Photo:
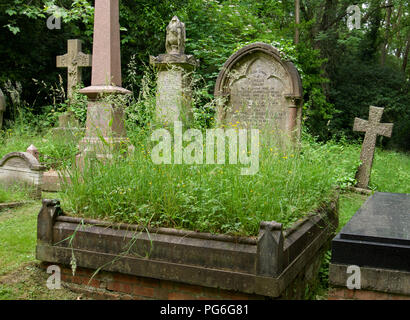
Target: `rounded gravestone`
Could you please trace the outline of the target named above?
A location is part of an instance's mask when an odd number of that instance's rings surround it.
[[[1,89],[0,90],[0,130],[2,129],[3,117],[3,113],[5,112],[6,108],[6,104],[5,97]]]
[[[302,85],[299,73],[292,63],[281,58],[279,51],[272,46],[264,43],[254,43],[239,50],[228,59],[221,70],[217,79],[214,93],[218,103],[217,118],[220,123],[229,127],[255,128],[260,129],[279,130],[299,137],[300,131],[301,119]]]
[[[43,172],[47,169],[29,152],[12,152],[0,159],[0,186],[23,185],[33,188],[33,195],[37,197],[41,197],[41,188]]]

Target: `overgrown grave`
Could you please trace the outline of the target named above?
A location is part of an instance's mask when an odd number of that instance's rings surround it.
[[[242,49],[229,60],[244,73],[231,79],[232,71],[221,70],[220,87],[226,94],[223,101],[238,101],[244,109],[243,120],[256,113],[260,122],[248,122],[245,126],[233,124],[230,129],[231,139],[229,149],[237,162],[222,166],[222,157],[210,161],[216,154],[212,148],[205,161],[203,156],[208,146],[214,146],[215,133],[222,133],[225,140],[225,126],[206,132],[205,140],[201,130],[191,128],[185,131],[177,120],[173,125],[173,137],[167,127],[156,128],[149,139],[159,143],[152,150],[143,139],[137,149],[126,158],[116,157],[115,146],[126,142],[121,110],[111,104],[107,94],[121,95],[129,92],[120,87],[118,1],[111,7],[106,0],[96,3],[92,86],[81,90],[89,97],[86,136],[81,143],[80,169],[67,191],[63,209],[58,200],[44,200],[42,209],[38,217],[38,240],[36,252],[38,260],[63,266],[65,281],[80,283],[106,295],[115,290],[135,297],[164,299],[179,298],[304,298],[306,285],[315,279],[323,252],[327,247],[337,225],[337,192],[329,188],[316,191],[327,197],[315,200],[316,207],[296,206],[296,199],[303,201],[305,190],[299,190],[299,182],[286,180],[302,179],[304,171],[299,178],[292,174],[292,170],[301,170],[286,164],[287,157],[300,159],[295,164],[303,162],[297,150],[300,127],[301,82],[296,70],[290,63],[282,60],[278,51],[269,45],[259,43]],[[277,154],[278,164],[284,171],[275,172],[288,190],[283,194],[295,199],[282,199],[273,188],[267,189],[263,175],[271,176],[276,163],[263,163],[259,174],[259,129],[270,123],[268,137],[281,142],[269,149],[267,139],[263,141],[264,158],[269,160],[269,154]],[[175,27],[167,37],[167,54],[181,56],[183,26],[174,18]],[[249,159],[258,161],[251,173],[237,164],[242,164],[251,164]],[[237,79],[240,87],[236,91],[229,88]],[[255,187],[236,191],[245,183]],[[104,50],[114,51],[115,55],[103,55]],[[235,94],[242,90],[243,96],[235,100]],[[101,152],[105,145],[113,152]],[[251,140],[249,144],[247,130],[251,131]],[[69,267],[73,271],[72,276],[66,272]],[[234,202],[241,205],[232,210]],[[271,211],[273,205],[277,210],[274,215]],[[277,196],[278,204],[271,203]],[[225,145],[218,151],[225,152]],[[175,150],[169,158],[169,150]]]

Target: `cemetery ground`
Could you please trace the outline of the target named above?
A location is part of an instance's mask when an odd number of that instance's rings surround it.
[[[131,176],[137,172],[129,171],[130,163],[135,158],[118,162],[111,166],[99,166],[96,174],[86,176],[88,183],[76,180],[74,174],[72,178],[74,187],[59,193],[43,193],[42,197],[62,199],[62,208],[70,214],[78,210],[81,216],[102,219],[110,221],[124,221],[132,223],[145,223],[219,233],[254,235],[257,224],[246,218],[250,211],[258,209],[258,203],[269,200],[263,198],[263,188],[258,189],[257,185],[248,185],[245,189],[233,190],[239,198],[224,198],[213,193],[218,200],[230,202],[231,207],[224,207],[229,219],[241,206],[251,206],[235,220],[226,219],[218,224],[219,216],[213,217],[210,211],[202,213],[191,205],[187,211],[193,210],[197,217],[194,224],[193,216],[172,214],[173,206],[162,207],[168,214],[154,218],[147,203],[151,203],[157,196],[145,199],[146,204],[139,207],[140,217],[125,214],[129,206],[136,211],[136,202],[145,200],[138,196],[133,201],[134,194],[127,195],[127,190],[132,189],[137,181]],[[359,163],[360,145],[330,142],[326,144],[316,143],[309,135],[304,135],[302,153],[306,158],[294,160],[294,155],[277,155],[269,149],[269,160],[275,162],[267,169],[275,171],[286,169],[287,175],[277,180],[277,188],[287,184],[286,190],[278,191],[278,198],[274,198],[268,205],[273,206],[282,197],[292,198],[281,202],[282,208],[278,206],[274,209],[283,213],[272,217],[288,226],[302,217],[307,208],[315,208],[331,194],[334,186],[338,186],[342,189],[339,201],[339,231],[349,220],[369,196],[348,191],[348,186],[353,185],[355,172]],[[30,199],[24,188],[9,189],[0,188],[0,203],[27,201],[22,207],[0,210],[0,299],[70,299],[87,298],[66,289],[56,290],[48,290],[46,286],[47,275],[35,259],[36,233],[36,221],[41,205],[41,200]],[[77,137],[70,142],[61,140],[52,134],[43,135],[9,131],[4,137],[0,149],[1,156],[13,150],[24,150],[32,143],[39,149],[41,159],[48,167],[58,170],[71,165],[76,152]],[[410,193],[410,156],[399,152],[376,149],[370,188],[382,192]],[[330,250],[323,257],[320,277],[321,281],[316,288],[309,288],[306,295],[311,299],[327,299],[327,276]],[[149,188],[164,186],[165,181],[155,175],[145,181],[145,175],[139,180]],[[145,154],[147,146],[135,139],[136,153]],[[314,195],[304,202],[299,196],[291,197],[297,191],[308,196],[308,189]],[[247,194],[256,193],[255,197],[249,197],[247,205],[243,205],[243,199],[238,196],[246,191]],[[288,178],[293,178],[292,170],[304,180],[292,185]],[[215,182],[211,179],[204,182],[211,191]],[[256,219],[269,219],[272,215],[265,216],[261,211]],[[263,187],[273,187],[272,183],[262,179]],[[228,180],[232,175],[226,173],[221,177]],[[262,173],[266,164],[262,158],[261,165]],[[153,166],[147,174],[152,174],[157,168]],[[103,193],[113,187],[117,192]],[[105,212],[105,216],[98,216],[95,212]],[[87,211],[85,203],[89,204],[91,209]],[[177,175],[186,173],[178,171],[173,173]],[[208,172],[203,172],[203,179],[207,174],[212,177]],[[170,189],[176,185],[165,185]],[[171,194],[169,190],[165,190],[165,194]],[[203,197],[208,202],[212,198]],[[207,207],[214,205],[211,201]],[[150,194],[143,189],[143,193]]]

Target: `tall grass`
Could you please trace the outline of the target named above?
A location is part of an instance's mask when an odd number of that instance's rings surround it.
[[[89,162],[83,170],[76,170],[71,173],[72,184],[66,186],[63,196],[65,210],[78,216],[154,226],[181,228],[206,232],[247,235],[257,235],[260,221],[273,220],[283,223],[286,228],[325,201],[329,200],[336,186],[344,182],[354,180],[354,172],[358,165],[357,148],[333,143],[321,144],[305,138],[299,150],[289,149],[283,153],[273,144],[260,145],[260,168],[257,174],[250,176],[239,175],[242,165],[156,165],[152,162],[150,154],[151,146],[146,135],[141,135],[134,152],[127,157],[115,157],[111,160]]]
[[[15,202],[27,200],[31,198],[32,198],[32,190],[29,188],[20,185],[10,186],[5,187],[7,186],[0,185],[0,203]]]

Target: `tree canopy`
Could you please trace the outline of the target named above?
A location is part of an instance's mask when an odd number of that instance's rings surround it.
[[[196,73],[201,77],[202,96],[203,104],[212,99],[213,88],[220,68],[229,56],[241,47],[249,43],[259,41],[269,43],[281,50],[289,60],[293,61],[302,75],[304,94],[304,124],[309,131],[320,139],[340,138],[357,139],[360,135],[351,131],[354,117],[367,118],[369,105],[385,108],[384,122],[395,122],[392,139],[381,142],[390,146],[410,150],[410,69],[408,62],[410,47],[410,3],[406,0],[379,0],[359,1],[337,0],[166,0],[162,1],[140,0],[120,0],[120,15],[124,87],[141,80],[150,56],[165,53],[165,29],[172,16],[176,15],[186,24],[187,32],[186,52],[195,55],[202,63]],[[85,44],[83,51],[91,54],[93,26],[93,0],[0,0],[0,87],[4,89],[11,85],[21,84],[21,97],[35,113],[46,112],[45,106],[56,104],[55,86],[59,83],[59,74],[65,82],[64,71],[56,68],[55,57],[65,53],[67,39],[81,38]],[[348,7],[356,4],[360,9],[360,29],[349,29],[348,24],[351,14]],[[53,14],[62,19],[61,29],[48,30],[46,21]],[[10,107],[5,117],[12,120],[14,111]],[[296,25],[295,20],[296,12],[300,13],[300,23]],[[85,83],[89,82],[90,70],[85,72]],[[135,96],[139,94],[139,87],[133,87]],[[133,71],[128,73],[132,61]],[[295,39],[295,29],[300,35]],[[10,90],[2,90],[10,95]]]

